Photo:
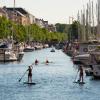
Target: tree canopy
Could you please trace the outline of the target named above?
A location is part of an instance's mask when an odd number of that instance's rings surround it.
[[[71,41],[75,41],[77,39],[78,41],[79,36],[81,32],[80,33],[81,29],[81,26],[79,22],[77,21],[75,21],[70,25],[68,35],[68,40]]]
[[[0,37],[1,39],[13,36],[14,39],[18,41],[38,41],[40,42],[53,41],[51,40],[55,39],[59,42],[60,41],[65,41],[67,39],[67,35],[65,33],[57,32],[50,32],[46,29],[45,28],[41,28],[35,24],[23,26],[24,25],[17,24],[9,20],[4,17],[0,17]]]

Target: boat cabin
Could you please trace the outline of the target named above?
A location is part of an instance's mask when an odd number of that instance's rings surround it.
[[[100,46],[100,43],[96,43],[88,42],[83,42],[85,43],[80,43],[79,46],[79,54],[86,54],[96,49],[97,46]]]

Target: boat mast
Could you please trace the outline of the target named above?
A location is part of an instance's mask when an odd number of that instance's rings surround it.
[[[88,6],[89,12],[89,40],[93,39],[92,38],[91,31],[91,1],[89,0],[89,8]]]
[[[13,7],[13,23],[15,20],[15,0],[14,0],[13,4],[14,2]],[[14,27],[12,25],[12,37],[11,35],[12,42],[12,46],[13,48],[14,44],[13,42],[14,42],[13,38],[14,34]]]
[[[86,39],[88,42],[89,38],[89,25],[88,21],[89,19],[88,14],[89,16],[88,12],[89,14],[88,7],[88,3],[87,3],[86,16]]]
[[[81,38],[80,29],[79,25],[80,27],[79,23],[80,25],[80,15],[78,10],[77,17],[77,21],[79,22],[78,27],[78,41],[81,42]]]
[[[95,35],[94,24],[94,9],[93,0],[92,2],[92,30],[93,38],[96,39]]]
[[[98,0],[97,5],[97,39],[99,42],[100,36],[100,0]]]
[[[82,13],[83,19],[83,42],[87,41],[86,40],[85,29],[85,9],[83,5],[83,15]]]

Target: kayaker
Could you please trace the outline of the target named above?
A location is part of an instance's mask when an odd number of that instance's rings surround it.
[[[46,60],[46,64],[50,63],[48,62],[50,61]]]
[[[35,63],[36,66],[39,62],[36,58]]]

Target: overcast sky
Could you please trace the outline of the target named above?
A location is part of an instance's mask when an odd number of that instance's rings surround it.
[[[16,7],[20,7],[24,8],[36,17],[39,18],[44,18],[42,19],[47,20],[50,22],[48,23],[53,23],[53,24],[58,22],[61,23],[68,23],[69,21],[69,16],[73,16],[75,18],[79,9],[80,11],[83,7],[83,5],[87,6],[86,5],[89,0],[16,0]],[[2,6],[13,7],[14,0],[0,0],[0,4],[1,8]],[[93,0],[94,2],[98,0]]]

